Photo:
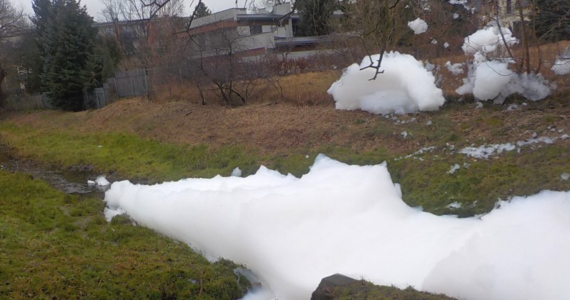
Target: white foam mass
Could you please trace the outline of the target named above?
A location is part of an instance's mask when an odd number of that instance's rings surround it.
[[[507,64],[497,61],[482,62],[476,69],[475,74],[475,81],[473,89],[473,94],[477,99],[484,100],[490,100],[496,98],[509,81],[513,73],[508,68]]]
[[[405,287],[410,285],[422,290],[446,294],[463,299],[566,299],[570,292],[570,192],[544,192],[527,198],[519,197],[502,203],[499,208],[479,218],[460,219],[450,216],[437,216],[411,208],[402,201],[399,186],[393,183],[385,165],[365,166],[347,165],[319,155],[309,173],[299,178],[262,168],[255,174],[244,178],[218,176],[211,179],[189,179],[150,186],[134,185],[127,181],[115,182],[105,196],[109,215],[122,209],[135,221],[171,237],[188,243],[210,258],[223,257],[248,266],[279,299],[308,299],[323,277],[336,273],[369,280],[377,284]]]
[[[379,55],[374,55],[363,59],[360,65],[354,64],[348,67],[339,80],[332,84],[328,91],[334,98],[337,109],[350,110],[360,109],[377,114],[386,114],[393,113],[402,114],[420,111],[430,111],[437,110],[445,101],[442,90],[436,87],[435,78],[432,73],[428,72],[420,61],[416,60],[413,56],[396,52],[386,52],[383,58],[380,69],[383,73],[378,75],[375,80],[370,80],[374,77],[376,69],[370,68],[365,68],[371,65],[377,66]]]
[[[499,30],[498,26],[493,26],[493,22],[490,25],[483,29],[477,31],[464,39],[464,43],[462,48],[465,54],[474,54],[478,52],[485,53],[489,53],[497,51],[501,49],[505,43],[510,46],[518,43],[518,40],[512,36],[512,32],[507,28],[503,27]],[[501,35],[502,31],[505,41],[503,41],[503,37]]]
[[[428,25],[423,19],[419,18],[418,18],[413,21],[408,22],[408,27],[412,30],[413,30],[416,35],[424,33],[428,30]]]
[[[552,87],[546,79],[540,74],[517,74],[509,69],[509,60],[502,60],[498,59],[492,60],[488,60],[481,52],[475,53],[473,62],[469,65],[469,69],[467,77],[463,79],[463,85],[455,90],[459,95],[472,94],[477,100],[494,100],[495,103],[502,104],[508,96],[515,94],[519,94],[529,100],[535,101],[543,99],[550,95]]]
[[[560,75],[566,75],[570,74],[570,47],[567,47],[560,56],[559,55],[551,68],[551,69],[555,74]]]
[[[100,186],[108,186],[110,184],[109,182],[104,175],[103,175],[96,177],[95,183]]]
[[[555,62],[551,68],[551,69],[555,74],[560,75],[566,75],[570,74],[570,59],[566,59],[558,58]]]

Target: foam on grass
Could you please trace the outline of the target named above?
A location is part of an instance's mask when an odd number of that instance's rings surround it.
[[[385,165],[351,166],[319,155],[309,173],[299,178],[283,174],[261,167],[256,174],[242,178],[217,176],[211,179],[189,179],[150,186],[135,185],[127,181],[115,182],[105,196],[107,216],[124,210],[135,221],[171,237],[188,243],[211,259],[226,258],[249,267],[279,299],[308,299],[322,278],[340,272],[355,278],[364,278],[378,284],[405,287],[410,285],[422,290],[468,299],[561,299],[570,293],[567,280],[570,276],[570,200],[570,192],[545,192],[529,197],[515,197],[483,217],[462,219],[449,216],[436,216],[407,206],[402,200],[399,185],[393,183]]]
[[[368,67],[378,65],[379,55],[368,56],[363,59],[360,65],[354,64],[348,67],[339,80],[332,84],[328,91],[333,97],[336,103],[336,108],[344,110],[355,110],[360,109],[377,114],[387,114],[391,113],[402,114],[420,111],[430,111],[437,110],[445,101],[442,90],[435,86],[435,77],[425,69],[423,63],[417,60],[413,56],[396,52],[386,52],[383,57],[380,69],[384,73],[378,74],[374,80],[376,69]]]

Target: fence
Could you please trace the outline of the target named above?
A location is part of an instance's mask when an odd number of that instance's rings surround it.
[[[83,93],[83,107],[95,109],[99,109],[111,103],[116,99],[120,98],[140,96],[148,96],[149,92],[149,88],[147,72],[143,69],[123,72],[117,72],[113,78],[109,78],[106,83],[104,83],[102,87],[96,88],[92,91]],[[48,94],[44,93],[36,95],[27,95],[18,89],[10,93],[5,105],[7,109],[12,110],[53,109]]]
[[[135,70],[123,72],[117,72],[114,78],[111,78],[108,80],[109,84],[113,84],[117,93],[117,97],[121,98],[126,97],[144,96],[148,95],[149,89],[147,72],[143,69],[138,69],[140,70]]]
[[[5,108],[9,110],[30,110],[50,108],[49,101],[46,96],[41,94],[35,95],[27,95],[18,90],[7,97],[5,104]]]
[[[149,91],[148,78],[147,73],[143,68],[138,70],[135,70],[123,72],[117,72],[113,78],[109,78],[106,83],[104,83],[102,87],[96,88],[90,93],[85,93],[84,95],[85,107],[97,109],[101,108],[111,103],[116,99],[120,98],[140,96],[148,96]]]

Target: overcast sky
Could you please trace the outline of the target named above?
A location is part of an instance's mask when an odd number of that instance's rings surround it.
[[[90,15],[97,21],[101,19],[101,12],[103,8],[102,0],[81,0],[81,4],[87,6],[87,10]],[[235,0],[203,0],[207,7],[213,12],[221,11],[222,10],[235,7]],[[10,0],[16,7],[20,6],[23,7],[26,13],[31,15],[33,14],[32,5],[31,6],[32,0]],[[190,4],[193,0],[185,0],[185,15],[188,15],[190,12]],[[243,8],[245,0],[238,0],[238,6]],[[194,0],[194,5],[199,0]]]

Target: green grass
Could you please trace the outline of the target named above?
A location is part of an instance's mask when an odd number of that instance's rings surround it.
[[[224,299],[236,299],[241,297],[247,288],[245,279],[240,279],[240,286],[232,270],[237,266],[227,260],[212,264],[191,250],[187,245],[173,241],[141,226],[135,226],[125,217],[115,218],[110,224],[105,221],[102,214],[104,202],[99,199],[65,195],[39,180],[35,180],[30,176],[0,171],[0,253],[0,299]]]
[[[469,216],[489,212],[499,199],[505,200],[513,196],[531,195],[545,189],[556,190],[570,190],[570,181],[562,181],[559,175],[570,170],[570,152],[564,146],[548,145],[535,150],[524,147],[520,154],[515,151],[509,152],[487,160],[478,160],[459,155],[447,155],[436,152],[422,155],[423,161],[398,160],[389,164],[394,181],[401,183],[404,198],[409,205],[416,206],[422,206],[426,210],[436,214],[455,214],[461,216]],[[462,203],[462,207],[458,209],[451,209],[446,206],[454,202]],[[453,174],[447,173],[455,163],[462,167]],[[469,164],[466,168],[463,163]]]
[[[487,110],[478,117],[454,124],[443,111],[429,115],[433,126],[425,126],[425,120],[397,126],[382,117],[372,121],[355,120],[355,124],[364,128],[367,139],[388,137],[405,130],[413,134],[409,139],[413,144],[436,146],[434,151],[400,159],[410,153],[394,153],[380,145],[369,151],[359,151],[334,145],[321,146],[318,150],[290,149],[263,155],[250,145],[234,145],[211,148],[205,145],[179,145],[162,143],[132,134],[116,133],[81,133],[71,130],[57,131],[20,126],[8,123],[0,123],[0,144],[8,145],[15,156],[27,158],[63,169],[79,165],[92,165],[97,173],[113,174],[118,178],[155,182],[174,180],[187,177],[210,177],[220,174],[227,176],[237,166],[247,175],[254,173],[261,164],[281,172],[301,176],[307,173],[318,152],[349,164],[366,165],[387,162],[393,181],[402,184],[403,200],[411,206],[422,206],[425,211],[437,214],[455,214],[461,216],[472,216],[490,211],[498,200],[520,195],[531,195],[545,189],[570,191],[570,181],[561,181],[560,174],[570,172],[570,152],[565,144],[541,145],[536,149],[524,147],[521,153],[507,152],[486,160],[477,160],[450,152],[445,146],[448,142],[459,148],[469,144],[466,133],[484,125],[498,142],[509,130],[504,119],[489,118]],[[233,263],[226,261],[210,264],[187,247],[139,226],[134,226],[126,217],[116,217],[110,225],[102,218],[104,203],[98,199],[67,196],[55,191],[42,182],[29,177],[0,171],[0,298],[25,299],[81,298],[90,299],[235,299],[244,293],[246,287],[237,285]],[[372,291],[369,283],[361,283],[353,289],[343,289],[336,299],[391,299],[402,296],[385,286],[379,295]],[[546,115],[535,120],[545,127],[560,116]],[[454,209],[447,206],[455,201],[462,204],[461,208]],[[454,164],[462,166],[453,174],[447,173]],[[525,127],[519,129],[532,129],[538,126],[534,123]],[[417,299],[411,293],[401,299]],[[478,145],[489,141],[474,140]]]
[[[250,174],[256,170],[256,163],[242,147],[234,146],[226,146],[212,152],[206,145],[201,145],[190,147],[162,143],[149,139],[141,138],[135,135],[118,133],[80,134],[69,132],[49,132],[36,130],[28,127],[19,127],[7,124],[1,124],[0,129],[4,134],[3,140],[16,151],[16,155],[44,162],[66,168],[70,166],[87,164],[95,166],[97,171],[105,173],[115,173],[123,177],[127,176],[132,179],[146,179],[152,181],[174,180],[189,176],[194,177],[212,177],[218,174],[229,175],[234,168],[239,166],[246,174]]]
[[[439,147],[432,152],[416,155],[416,159],[396,159],[408,153],[395,155],[380,146],[370,151],[356,151],[332,145],[320,148],[317,152],[300,149],[293,149],[269,155],[260,155],[257,151],[242,145],[223,146],[214,150],[204,145],[185,146],[162,143],[134,135],[114,133],[98,133],[82,134],[71,132],[52,132],[6,124],[0,125],[3,141],[13,148],[17,155],[64,167],[91,163],[100,173],[115,173],[122,178],[155,182],[180,179],[187,177],[212,177],[218,174],[228,176],[235,167],[239,167],[245,176],[254,173],[262,164],[281,172],[301,176],[307,173],[317,154],[322,153],[345,163],[360,165],[378,164],[386,161],[394,182],[401,183],[404,201],[412,206],[422,206],[424,210],[437,214],[455,214],[461,217],[489,212],[498,200],[520,195],[530,195],[545,189],[560,190],[570,190],[570,181],[560,181],[560,174],[570,171],[570,152],[561,145],[543,145],[535,150],[525,146],[520,154],[515,151],[504,153],[488,160],[477,160],[451,153],[443,147],[448,141],[436,136],[449,137],[454,128],[443,118],[436,116],[433,120],[434,126],[413,123],[406,129],[414,131],[416,139],[421,139]],[[462,167],[452,175],[447,173],[455,163]],[[462,207],[458,209],[446,207],[453,202],[461,203]],[[489,123],[498,123],[495,119]]]
[[[411,287],[402,290],[391,286],[377,286],[364,280],[360,280],[346,286],[331,287],[329,291],[330,299],[341,300],[398,300],[402,299],[409,300],[450,300],[455,299],[442,295],[432,294],[424,292],[420,292]]]

